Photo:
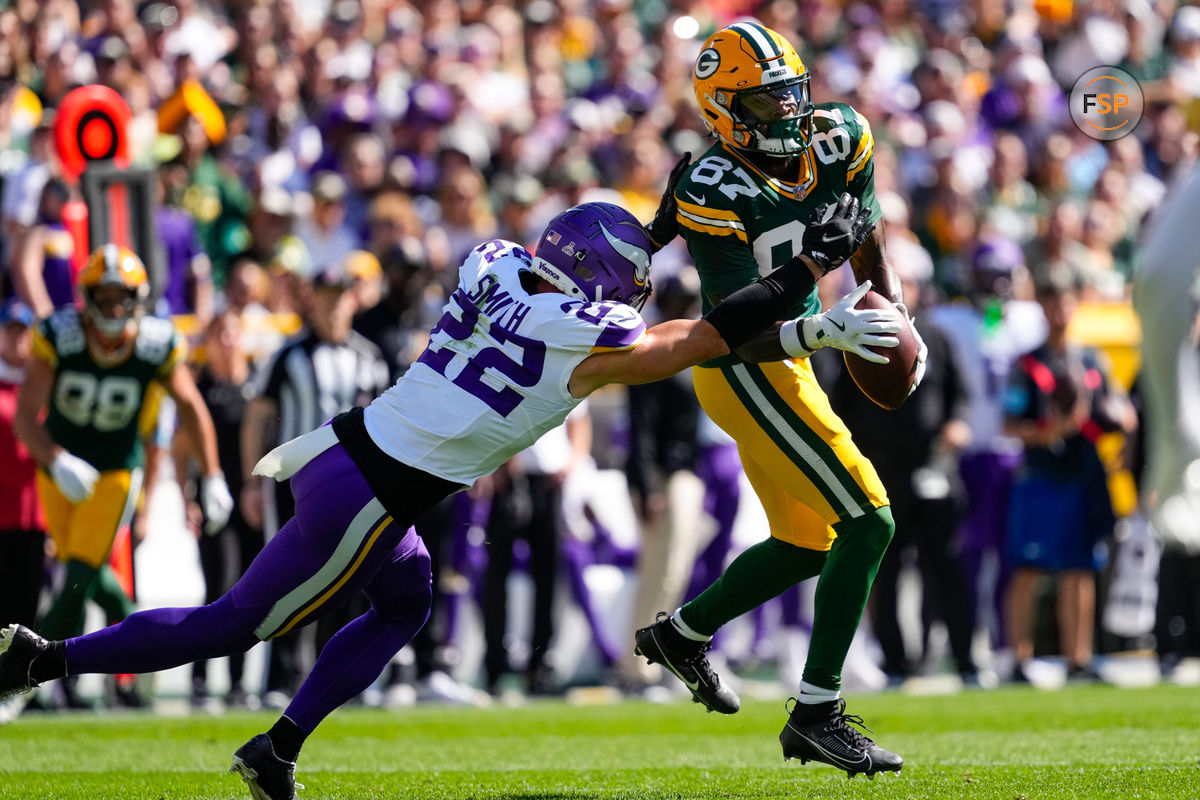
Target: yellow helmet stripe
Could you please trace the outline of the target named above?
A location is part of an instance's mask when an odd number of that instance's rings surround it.
[[[750,22],[739,22],[728,27],[733,30],[737,31],[751,46],[755,53],[757,60],[761,61],[781,58],[783,54],[780,49],[768,34],[767,30],[761,26]]]

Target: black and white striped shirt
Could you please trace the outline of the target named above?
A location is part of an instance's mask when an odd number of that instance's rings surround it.
[[[323,341],[311,332],[304,332],[284,345],[275,355],[260,384],[259,395],[278,403],[280,419],[280,442],[285,442],[315,429],[334,416],[357,405],[365,405],[389,387],[389,370],[379,348],[352,330],[341,344]]]

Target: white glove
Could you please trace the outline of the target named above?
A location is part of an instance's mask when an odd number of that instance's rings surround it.
[[[99,477],[99,472],[87,462],[63,449],[54,459],[49,466],[49,473],[63,495],[73,504],[81,503],[92,496],[95,484]]]
[[[234,506],[234,501],[222,474],[205,476],[202,480],[200,496],[202,509],[206,518],[204,530],[206,534],[214,534],[221,530],[228,521]]]
[[[915,318],[910,315],[905,305],[899,302],[894,304],[908,321],[918,345],[918,350],[913,382],[909,392],[909,397],[920,384],[925,374],[928,349],[915,326]]]
[[[808,358],[816,349],[829,346],[852,353],[870,362],[881,364],[888,363],[888,358],[867,349],[868,346],[895,347],[900,341],[893,335],[902,329],[903,321],[895,311],[890,309],[856,309],[855,304],[870,290],[872,283],[868,280],[840,300],[826,312],[785,322],[780,330],[780,341],[786,353],[797,358]]]

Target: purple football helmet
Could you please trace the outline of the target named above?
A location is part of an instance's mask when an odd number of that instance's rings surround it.
[[[599,202],[591,202],[570,208],[552,219],[539,239],[532,265],[534,272],[568,295],[589,302],[620,301],[640,310],[651,293],[650,268],[651,242],[643,227],[629,212],[614,204]]]

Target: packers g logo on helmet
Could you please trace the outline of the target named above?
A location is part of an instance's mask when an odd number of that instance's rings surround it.
[[[778,33],[754,22],[745,21],[733,24],[717,31],[706,40],[696,61],[693,74],[693,86],[703,121],[712,133],[732,147],[773,156],[786,157],[802,153],[809,145],[814,107],[809,92],[809,72],[792,45]]]
[[[720,54],[715,48],[707,48],[702,51],[697,58],[694,71],[696,78],[701,79],[709,78],[718,68],[720,64]]]
[[[142,305],[149,293],[148,277],[142,261],[128,248],[114,244],[106,244],[94,251],[78,277],[78,286],[83,297],[86,316],[100,331],[109,336],[118,336],[127,330],[130,323],[136,323],[143,310]],[[119,304],[124,310],[123,316],[108,316],[96,300],[97,290],[105,287],[119,287],[126,290],[126,297]]]

